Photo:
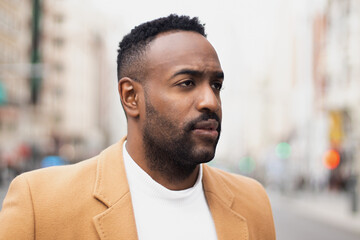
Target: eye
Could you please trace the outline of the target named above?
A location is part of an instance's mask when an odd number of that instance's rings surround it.
[[[184,81],[180,83],[179,82],[179,86],[184,87],[188,87],[196,85],[195,84],[193,80],[188,80]]]
[[[211,84],[212,88],[213,88],[219,91],[222,89],[222,82],[214,82]]]

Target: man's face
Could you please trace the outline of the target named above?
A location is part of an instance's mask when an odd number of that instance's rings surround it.
[[[216,52],[207,40],[198,33],[182,31],[165,33],[158,36],[150,43],[146,53],[146,77],[143,81],[145,92],[145,117],[142,127],[145,148],[148,156],[150,153],[154,159],[153,165],[162,165],[173,161],[170,165],[187,166],[196,166],[197,164],[210,161],[214,156],[217,143],[220,135],[221,123],[221,108],[220,91],[223,80],[223,73]]]

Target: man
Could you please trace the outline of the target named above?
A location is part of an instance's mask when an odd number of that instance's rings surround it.
[[[70,166],[45,169],[23,174],[16,178],[11,185],[0,215],[0,239],[252,239],[276,239],[271,209],[265,190],[257,182],[248,178],[223,172],[203,164],[213,159],[221,128],[221,109],[220,92],[224,77],[217,54],[211,44],[207,41],[203,26],[197,19],[184,16],[171,15],[135,27],[122,41],[118,53],[118,88],[120,97],[127,119],[128,135],[118,143],[110,147],[94,158]]]

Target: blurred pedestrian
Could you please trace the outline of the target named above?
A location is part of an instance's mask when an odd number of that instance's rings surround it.
[[[221,171],[203,164],[213,159],[220,134],[222,113],[220,96],[224,75],[216,52],[206,38],[203,25],[197,19],[184,16],[171,15],[167,17],[147,22],[136,27],[120,42],[117,61],[118,65],[118,89],[122,105],[126,114],[128,135],[118,143],[108,148],[96,157],[71,166],[49,168],[19,175],[12,183],[0,216],[0,239],[176,239],[228,239],[275,240],[275,234],[272,213],[268,198],[262,186],[255,180]]]

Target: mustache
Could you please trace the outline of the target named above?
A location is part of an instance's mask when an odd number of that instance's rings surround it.
[[[195,125],[199,122],[204,121],[208,121],[206,120],[212,119],[216,120],[219,124],[217,130],[220,134],[221,128],[221,124],[219,116],[215,113],[213,112],[209,112],[207,113],[203,113],[198,117],[197,118],[190,121],[185,125],[185,131],[190,131],[194,129],[195,129]]]

